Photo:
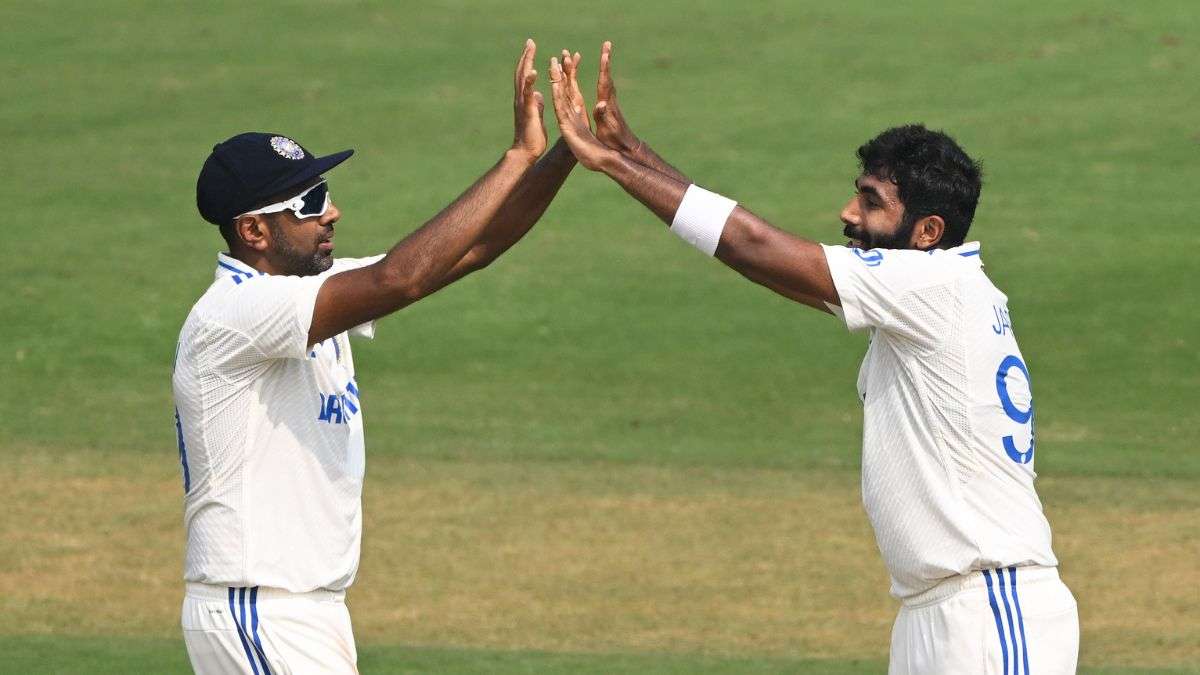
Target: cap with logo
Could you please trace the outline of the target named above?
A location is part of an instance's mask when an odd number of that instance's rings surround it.
[[[290,188],[297,187],[335,167],[353,154],[352,149],[321,157],[315,157],[305,148],[287,136],[271,133],[249,132],[237,135],[215,146],[203,165],[198,178],[196,195],[198,211],[207,222],[217,225],[231,222],[235,217],[250,210],[267,198],[284,192]]]

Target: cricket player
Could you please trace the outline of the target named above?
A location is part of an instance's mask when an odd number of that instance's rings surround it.
[[[578,54],[552,59],[550,69],[554,109],[564,138],[582,166],[605,173],[664,221],[680,237],[755,282],[797,302],[837,316],[851,331],[869,331],[871,340],[856,385],[864,410],[862,497],[892,582],[891,592],[902,604],[892,632],[890,674],[1061,674],[1074,672],[1079,648],[1076,600],[1059,578],[1049,527],[1033,485],[1034,428],[1030,373],[1018,347],[1007,299],[984,274],[980,244],[966,240],[981,188],[980,169],[950,137],[915,124],[887,130],[857,149],[862,171],[840,216],[847,245],[831,247],[802,239],[771,225],[727,197],[703,189],[662,159],[631,132],[617,104],[609,66],[611,43],[602,47],[593,135],[576,79]]]
[[[355,673],[356,649],[344,597],[359,567],[364,459],[363,416],[367,395],[357,378],[348,335],[373,336],[373,322],[490,263],[522,237],[540,217],[575,164],[574,157],[561,142],[547,154],[541,95],[533,91],[535,43],[527,41],[514,74],[515,139],[499,161],[452,203],[384,255],[362,259],[334,259],[334,228],[340,217],[324,175],[351,155],[351,150],[317,158],[294,140],[279,134],[243,133],[217,145],[202,167],[196,188],[200,215],[219,228],[229,250],[217,256],[216,279],[191,310],[179,337],[173,380],[187,535],[182,629],[191,663],[197,673]]]

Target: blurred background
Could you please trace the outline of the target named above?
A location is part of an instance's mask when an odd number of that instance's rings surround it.
[[[378,254],[433,215],[497,160],[511,139],[511,74],[525,37],[536,39],[542,91],[549,57],[565,47],[583,52],[582,85],[591,104],[601,41],[612,40],[619,99],[636,133],[704,186],[732,196],[778,226],[830,244],[843,241],[838,215],[857,172],[854,149],[886,127],[915,121],[947,131],[985,165],[985,187],[970,238],[981,241],[989,275],[1006,294],[1036,393],[1038,486],[1054,532],[1063,577],[1080,601],[1084,673],[1200,672],[1200,437],[1196,251],[1200,137],[1200,12],[1193,2],[615,2],[611,3],[333,2],[31,2],[0,5],[0,144],[7,160],[0,198],[12,220],[0,302],[0,654],[0,672],[188,672],[178,624],[182,587],[182,489],[169,379],[178,328],[210,280],[221,238],[195,211],[195,176],[213,144],[246,129],[285,133],[320,155],[351,147],[358,153],[330,176],[341,256]],[[608,179],[577,168],[536,229],[495,265],[381,322],[376,341],[355,343],[368,443],[363,564],[349,596],[363,672],[883,673],[895,604],[859,498],[861,411],[853,384],[867,342],[828,317],[777,297],[687,247]]]

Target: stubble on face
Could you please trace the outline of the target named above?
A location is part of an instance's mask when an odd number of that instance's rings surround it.
[[[847,246],[865,249],[909,249],[917,218],[911,219],[897,195],[897,185],[886,176],[863,174],[855,180],[856,195],[847,209],[853,208],[856,217],[852,219],[843,214],[844,234],[848,239]]]
[[[333,263],[332,251],[322,251],[318,245],[332,236],[332,231],[314,235],[311,242],[302,241],[307,237],[301,236],[306,230],[302,230],[299,224],[283,222],[276,218],[271,218],[266,222],[271,234],[273,246],[272,252],[278,267],[284,270],[286,275],[299,276],[310,276],[322,273],[330,269]]]
[[[895,230],[889,233],[872,233],[861,227],[847,224],[844,228],[843,234],[849,239],[861,243],[858,247],[864,249],[908,249],[910,244],[912,235],[917,221],[909,218],[906,212],[901,218],[900,222]]]

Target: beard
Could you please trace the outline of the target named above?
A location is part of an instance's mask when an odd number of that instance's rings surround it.
[[[881,234],[872,233],[863,228],[849,225],[845,226],[843,233],[848,238],[862,243],[862,249],[908,249],[917,220],[908,218],[906,214],[894,232]]]
[[[333,253],[319,250],[311,251],[302,250],[297,244],[286,237],[283,231],[284,226],[278,226],[268,221],[268,226],[272,231],[272,238],[274,242],[274,252],[279,264],[289,276],[310,276],[319,274],[329,269],[333,263]]]

